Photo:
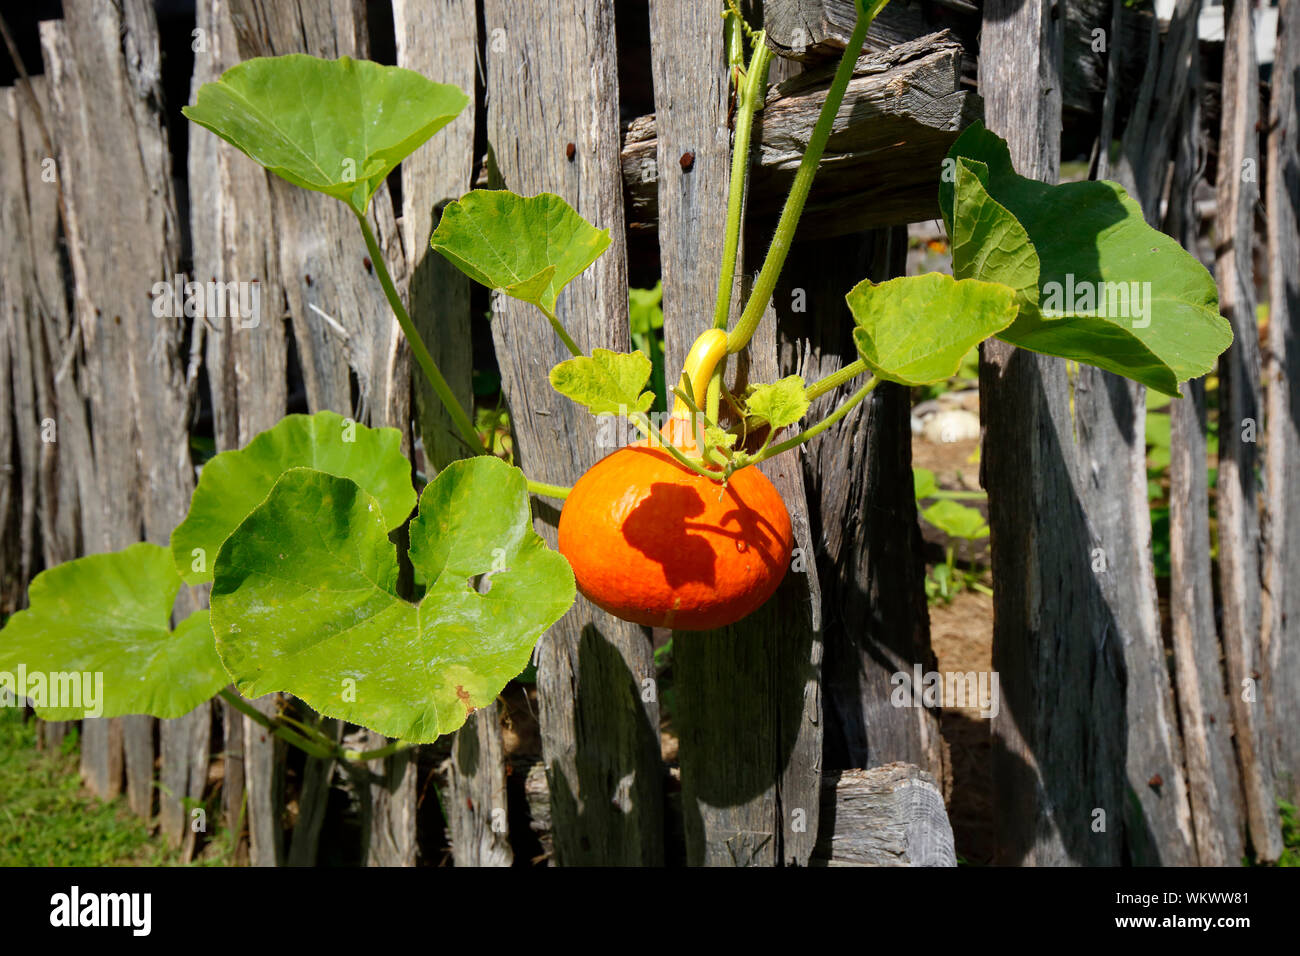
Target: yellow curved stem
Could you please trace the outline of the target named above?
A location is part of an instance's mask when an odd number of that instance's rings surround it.
[[[697,408],[703,408],[706,404],[709,384],[717,364],[727,355],[727,333],[722,329],[711,328],[700,335],[693,344],[684,363],[680,387],[685,390],[689,379],[689,390]],[[691,412],[686,403],[679,396],[675,400],[672,414],[674,418],[690,418]]]

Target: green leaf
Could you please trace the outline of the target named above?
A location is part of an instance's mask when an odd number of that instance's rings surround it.
[[[862,358],[878,377],[907,385],[923,385],[954,377],[971,347],[1006,328],[1017,316],[1015,291],[1002,284],[931,273],[920,276],[895,278],[879,284],[864,279],[845,296],[855,319],[854,341]]]
[[[663,289],[662,280],[652,289],[629,288],[629,318],[632,335],[645,335],[663,327],[664,319],[662,307]]]
[[[929,523],[951,537],[972,540],[984,537],[990,532],[982,514],[976,509],[965,506],[948,499],[943,499],[922,510],[922,517]]]
[[[622,353],[596,348],[591,356],[579,356],[557,364],[550,372],[550,381],[553,388],[573,401],[583,405],[594,415],[607,414],[626,415],[633,411],[646,412],[654,401],[654,392],[642,391],[650,377],[652,366],[650,359],[641,352]]]
[[[425,490],[410,528],[410,561],[428,588],[416,604],[398,595],[399,561],[377,501],[351,480],[308,469],[290,469],[220,549],[211,601],[218,651],[241,693],[250,698],[280,690],[298,696],[319,712],[411,741],[427,742],[460,727],[471,710],[491,702],[509,680],[522,672],[538,639],[572,604],[575,594],[573,575],[564,557],[548,549],[532,528],[525,479],[519,470],[487,455],[448,465]],[[479,575],[487,579],[484,594],[472,587]]]
[[[918,501],[929,497],[939,490],[934,472],[930,470],[913,466],[914,494]]]
[[[803,379],[797,375],[790,375],[774,383],[751,386],[745,397],[746,413],[768,423],[773,432],[798,422],[806,413],[810,405]]]
[[[474,190],[446,207],[431,239],[431,246],[478,283],[539,307],[548,315],[554,316],[559,293],[600,256],[611,243],[609,230],[596,230],[556,194],[544,193],[527,198],[502,190]]]
[[[221,545],[242,521],[265,498],[281,474],[293,467],[308,467],[354,480],[377,499],[389,530],[403,524],[417,503],[408,460],[401,454],[401,433],[395,428],[372,428],[353,422],[333,412],[322,411],[312,415],[291,415],[257,436],[243,449],[222,452],[204,466],[186,518],[171,534],[171,549],[177,570],[190,585],[212,580],[212,567]]]
[[[28,676],[28,692],[41,719],[68,720],[91,716],[113,717],[142,714],[165,718],[181,717],[211,697],[229,681],[216,653],[206,609],[192,613],[172,631],[170,620],[181,581],[166,547],[140,542],[119,552],[89,555],[54,567],[36,576],[29,588],[30,607],[13,615],[0,633],[0,672],[16,676],[22,667]],[[88,697],[46,696],[41,704],[32,690],[31,675],[46,674],[48,695],[57,683],[67,693],[74,684],[90,693]],[[90,681],[67,683],[48,680],[49,674],[90,674]]]
[[[1219,315],[1216,285],[1204,267],[1176,241],[1146,224],[1139,206],[1114,182],[1081,182],[1052,186],[1015,174],[1005,142],[976,122],[959,137],[948,154],[956,163],[954,182],[941,182],[940,203],[953,247],[955,275],[1002,282],[1018,290],[1019,318],[998,337],[1026,349],[1081,361],[1128,377],[1166,394],[1177,397],[1179,382],[1208,373],[1232,340],[1230,325]]]
[[[227,70],[218,81],[203,84],[193,105],[181,109],[186,117],[231,143],[265,168],[294,184],[338,198],[362,216],[375,192],[395,166],[463,111],[470,99],[457,87],[433,82],[413,71],[345,57],[330,61],[302,54],[250,59]]]

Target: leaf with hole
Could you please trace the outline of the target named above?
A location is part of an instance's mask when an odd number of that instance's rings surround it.
[[[426,743],[461,726],[470,712],[491,702],[526,665],[539,638],[571,606],[576,592],[570,566],[533,531],[525,479],[521,471],[489,455],[449,464],[424,491],[409,529],[411,565],[428,587],[417,601],[400,596],[398,555],[377,500],[351,480],[308,469],[288,470],[222,547],[217,559],[211,602],[218,652],[243,696],[251,698],[278,690],[296,695],[320,713],[410,741]]]
[[[457,87],[432,81],[413,71],[344,56],[332,61],[302,54],[249,59],[226,70],[219,79],[200,86],[195,103],[182,109],[184,116],[226,140],[271,172],[296,185],[333,196],[363,216],[371,198],[390,172],[407,156],[455,118],[470,101]]]
[[[162,718],[181,717],[212,697],[229,679],[216,654],[207,610],[194,611],[172,630],[170,621],[181,582],[168,549],[151,543],[137,543],[119,552],[88,555],[39,573],[29,588],[29,607],[14,614],[0,632],[0,687],[23,672],[38,716],[50,720],[73,720],[88,716],[150,715]],[[42,675],[39,702],[32,681],[36,674]]]

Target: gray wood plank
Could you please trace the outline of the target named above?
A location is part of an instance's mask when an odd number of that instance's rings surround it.
[[[822,824],[814,859],[819,866],[888,866],[957,867],[953,834],[940,787],[932,776],[914,765],[895,762],[865,770],[848,770],[822,777]]]
[[[473,713],[455,737],[447,774],[448,785],[446,806],[453,859],[457,866],[511,867],[514,859],[510,838],[504,750],[500,725],[499,703],[494,701]]]
[[[981,348],[981,411],[985,429],[980,476],[989,496],[995,615],[993,658],[1004,698],[993,722],[997,852],[1000,863],[1035,865],[1119,863],[1125,802],[1123,656],[1090,560],[1097,541],[1081,500],[1069,450],[1073,440],[1064,363],[990,341]],[[1060,145],[1062,29],[1049,2],[990,0],[984,6],[980,74],[988,126],[1006,139],[1019,173],[1051,182],[1057,178]]]
[[[1199,864],[1205,866],[1235,865],[1243,858],[1245,824],[1237,762],[1232,741],[1232,719],[1223,679],[1222,650],[1215,621],[1209,522],[1205,382],[1196,380],[1182,386],[1183,400],[1171,403],[1170,516],[1171,575],[1169,604],[1178,705],[1186,764],[1189,796]],[[1188,81],[1191,92],[1184,100],[1176,132],[1177,149],[1163,229],[1189,249],[1196,249],[1201,220],[1195,209],[1195,193],[1201,174],[1202,109],[1198,91],[1202,80],[1197,57],[1190,62]]]
[[[869,228],[939,217],[932,173],[961,129],[983,113],[979,97],[960,86],[961,46],[951,34],[942,31],[882,52],[863,54],[848,88],[802,220],[801,233],[819,237],[847,234]],[[774,217],[779,211],[829,86],[830,66],[780,82],[781,60],[772,63],[770,96],[756,119],[753,137],[756,151],[748,201],[755,216]],[[688,203],[705,182],[726,182],[728,171],[708,172],[718,145],[695,139],[697,159],[692,171],[681,175],[679,161],[683,151],[658,145],[660,122],[681,123],[681,119],[660,112],[631,121],[622,147],[622,168],[628,196],[629,229],[653,229],[661,201]],[[699,113],[711,98],[689,106],[680,94],[672,100],[674,113]],[[667,170],[671,188],[659,187],[659,170]],[[690,86],[685,76],[678,85]],[[674,191],[681,184],[687,192]]]
[[[1300,565],[1300,471],[1300,280],[1293,265],[1300,261],[1300,97],[1300,2],[1283,0],[1279,6],[1279,33],[1271,87],[1266,207],[1269,266],[1269,321],[1266,412],[1268,435],[1265,461],[1267,494],[1264,516],[1265,660],[1270,678],[1269,699],[1274,708],[1276,780],[1279,796],[1294,804],[1300,801],[1300,587],[1296,570]]]
[[[823,685],[827,768],[850,769],[901,761],[918,765],[943,783],[945,758],[936,711],[891,706],[892,676],[920,664],[926,672],[936,669],[929,638],[929,617],[924,592],[924,561],[911,472],[910,393],[885,383],[823,438],[809,444],[803,458],[824,607],[826,654]],[[851,336],[853,320],[842,297],[853,285],[867,277],[880,282],[906,270],[906,229],[869,232],[853,238],[796,244],[777,295],[778,301],[795,302],[794,289],[801,290],[806,311],[782,310],[783,374],[799,373],[810,383],[858,358]],[[807,420],[823,419],[859,387],[861,379],[817,400]]]
[[[1223,641],[1250,840],[1258,859],[1275,860],[1283,849],[1274,792],[1271,736],[1267,703],[1271,688],[1262,679],[1265,668],[1261,643],[1261,576],[1257,468],[1260,462],[1257,440],[1262,411],[1261,362],[1255,314],[1256,299],[1252,257],[1254,213],[1258,200],[1258,146],[1259,92],[1251,4],[1232,0],[1225,7],[1226,29],[1215,226],[1220,309],[1233,326],[1234,342],[1220,359],[1220,446],[1217,491]]]
[[[598,227],[611,229],[611,248],[561,295],[558,314],[580,347],[629,350],[626,271],[613,4],[610,0],[561,0],[546,7],[486,0],[483,8],[488,106],[487,134],[506,187],[528,196],[544,190],[558,193]],[[642,682],[656,676],[647,630],[602,613],[580,598],[573,609],[542,638],[538,655],[543,749],[554,799],[555,858],[558,863],[656,864],[662,861],[662,768],[659,752],[657,700],[643,700]],[[517,443],[517,461],[533,480],[568,485],[600,457],[594,418],[551,390],[546,373],[569,355],[533,308],[507,299],[493,321],[493,333]],[[554,546],[557,511],[549,503],[533,499],[536,529]],[[572,163],[565,155],[570,141],[575,147]]]
[[[89,550],[118,549],[135,541],[141,528],[150,539],[163,542],[184,512],[193,478],[188,467],[176,468],[188,455],[186,357],[179,354],[186,326],[182,318],[160,322],[147,311],[153,284],[175,274],[180,247],[177,212],[171,189],[170,153],[161,108],[161,57],[151,4],[132,0],[105,11],[87,0],[72,0],[63,7],[64,21],[42,23],[42,45],[54,99],[68,232],[68,250],[76,283],[75,303],[86,351],[100,491],[86,537]],[[119,726],[130,756],[126,767],[134,808],[142,810],[152,783],[153,724],[142,718]],[[97,771],[89,782],[97,790],[109,784]],[[138,456],[116,455],[116,449],[139,446]]]
[[[429,239],[443,204],[466,193],[472,186],[474,163],[476,52],[478,45],[477,9],[474,0],[439,0],[433,3],[413,0],[394,0],[393,9],[398,65],[420,72],[434,81],[453,84],[471,96],[471,104],[428,145],[403,162],[401,228],[410,268],[410,314],[453,393],[469,408],[472,398],[471,380],[470,279],[429,247]],[[427,460],[437,469],[467,452],[450,419],[423,376],[417,374],[415,392],[418,421]]]

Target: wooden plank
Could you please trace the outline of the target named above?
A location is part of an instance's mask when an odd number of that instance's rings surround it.
[[[960,87],[961,46],[949,33],[942,31],[883,52],[862,55],[838,113],[817,180],[806,205],[802,233],[823,237],[852,233],[867,228],[937,218],[939,213],[932,174],[961,130],[983,112],[977,95]],[[829,86],[829,67],[779,83],[775,61],[768,99],[757,117],[753,134],[756,152],[748,199],[754,216],[775,216],[781,206]],[[659,145],[659,124],[682,122],[659,108],[655,114],[632,120],[624,140],[621,161],[628,197],[629,229],[654,228],[662,201],[685,202],[700,189],[690,183],[726,183],[727,169],[707,176],[699,164],[716,162],[717,143],[703,143],[700,133],[690,138],[698,149],[693,171],[679,176],[681,151]],[[699,111],[700,103],[689,108],[680,94],[671,100],[672,112]],[[669,170],[670,188],[660,188],[659,170]],[[674,183],[693,190],[679,198]],[[689,86],[688,77],[681,77],[678,85]],[[682,139],[677,130],[669,138]]]
[[[488,105],[487,134],[506,187],[528,196],[544,190],[558,193],[598,227],[611,229],[612,246],[559,300],[559,316],[581,348],[630,349],[622,185],[619,169],[618,89],[613,0],[561,0],[548,6],[487,0],[483,7]],[[557,863],[654,864],[662,863],[662,768],[659,751],[657,699],[644,700],[643,682],[656,676],[647,630],[603,614],[580,597],[574,608],[542,638],[538,655],[543,749],[554,799],[555,853]],[[506,299],[491,324],[517,443],[517,460],[533,480],[569,485],[600,456],[594,419],[549,388],[548,369],[569,355],[531,307]],[[554,546],[557,511],[548,503],[534,499],[537,530]],[[572,162],[565,154],[569,142],[575,144]]]
[[[953,836],[938,784],[932,776],[915,766],[897,762],[868,769],[852,769],[824,774],[820,780],[818,829],[816,843],[808,863],[813,866],[957,866]],[[551,801],[542,764],[532,764],[515,769],[525,777],[530,826],[544,849],[551,845]]]
[[[894,866],[957,867],[953,834],[941,791],[932,776],[914,765],[894,762],[866,770],[849,770],[822,777],[822,824],[814,859],[817,864],[832,866]]]
[[[410,267],[410,314],[451,390],[468,408],[472,400],[471,378],[470,279],[429,247],[429,239],[443,204],[468,192],[473,182],[475,107],[472,102],[459,117],[440,132],[431,146],[417,151],[402,164],[402,232]],[[436,3],[394,0],[393,12],[398,64],[438,82],[453,84],[472,97],[476,88],[477,12],[474,0],[442,0]],[[416,377],[417,414],[426,458],[436,469],[465,454],[464,446],[443,407],[422,375]]]
[[[926,708],[897,708],[890,704],[895,673],[909,674],[918,662],[926,673],[935,669],[924,590],[924,561],[911,472],[910,394],[887,383],[845,417],[826,438],[811,442],[802,457],[805,479],[813,505],[811,511],[825,618],[824,702],[827,768],[850,769],[901,761],[916,764],[943,783],[946,765],[937,712]],[[853,321],[843,298],[848,289],[866,277],[878,282],[905,273],[908,240],[905,228],[869,232],[853,238],[806,242],[795,246],[776,300],[800,305],[806,311],[781,310],[781,332],[787,340],[782,374],[799,373],[808,383],[830,374],[858,357],[852,338]],[[851,383],[819,399],[810,410],[808,421],[823,419],[861,385]]]
[[[185,359],[177,353],[185,332],[183,318],[160,324],[148,311],[152,286],[175,273],[180,248],[166,131],[161,112],[160,53],[152,6],[142,0],[129,0],[106,11],[88,0],[72,0],[63,7],[65,20],[41,23],[42,47],[52,90],[67,218],[68,253],[75,279],[75,307],[87,358],[88,387],[100,488],[87,511],[86,546],[90,551],[119,549],[135,541],[141,528],[154,540],[164,540],[183,510],[192,476],[187,465]],[[129,786],[138,812],[152,783],[153,727],[147,720],[131,721],[101,734],[91,719],[85,756],[90,787],[101,794],[111,793],[117,756],[112,741],[116,732],[127,739]],[[140,449],[138,456],[117,453],[127,447]]]
[[[1270,681],[1268,697],[1274,709],[1276,780],[1279,796],[1294,804],[1300,801],[1300,584],[1295,577],[1300,561],[1300,433],[1300,283],[1294,265],[1300,261],[1300,119],[1300,2],[1284,0],[1279,5],[1279,34],[1271,87],[1266,208],[1269,267],[1269,315],[1266,412],[1268,427],[1265,468],[1267,491],[1264,532],[1264,656]]]
[[[506,771],[498,702],[494,702],[475,711],[455,737],[447,774],[448,785],[446,810],[453,858],[457,866],[511,867],[514,859],[510,838],[506,786]]]
[[[435,144],[414,154],[402,164],[402,211],[400,227],[409,267],[409,310],[417,329],[454,394],[468,410],[473,407],[470,279],[429,247],[429,237],[443,206],[468,191],[473,181],[476,110],[473,103],[438,135]],[[478,46],[477,4],[471,0],[445,0],[435,3],[394,0],[393,15],[398,65],[411,69],[437,82],[450,83],[473,97],[476,86],[476,53]],[[467,451],[447,412],[422,374],[414,376],[416,418],[429,477]],[[505,770],[501,752],[500,727],[496,720],[485,717],[458,732],[484,742],[471,774],[458,762],[453,769],[452,788],[485,796],[504,786]],[[502,860],[502,854],[480,853],[455,812],[451,820],[453,854],[457,865],[485,865]],[[505,866],[510,862],[508,842],[504,849]]]
[[[335,760],[308,755],[304,762],[298,799],[298,816],[293,828],[286,857],[286,865],[292,867],[317,866],[320,835],[329,801],[332,780],[336,764]],[[321,718],[318,728],[324,735],[338,743],[342,737],[343,725],[334,718]]]
[[[26,182],[23,176],[7,176],[0,186],[0,282],[0,576],[0,612],[9,615],[24,606],[30,561],[28,547],[31,535],[25,529],[24,489],[34,489],[31,473],[24,470],[20,422],[29,422],[34,412],[34,394],[24,402],[22,382],[30,377],[30,347],[24,352],[27,318],[23,291],[27,284],[28,261],[22,228],[26,219]],[[9,88],[0,90],[0,159],[5,169],[22,169],[22,147],[16,113],[17,105],[16,90]]]
[[[1119,864],[1125,803],[1123,657],[1109,610],[1091,566],[1092,550],[1098,546],[1080,497],[1070,449],[1074,439],[1064,362],[1019,351],[1004,343],[988,342],[981,349],[981,411],[985,429],[980,476],[989,496],[995,616],[993,657],[1002,692],[1001,707],[993,721],[997,859],[1006,865]],[[987,0],[984,10],[980,72],[988,126],[1008,140],[1012,159],[1021,174],[1051,182],[1056,180],[1060,146],[1062,29],[1048,1]]]
[[[1237,762],[1232,741],[1232,720],[1221,667],[1222,649],[1215,624],[1209,521],[1205,382],[1196,380],[1182,386],[1183,400],[1170,403],[1171,443],[1169,471],[1171,572],[1169,604],[1177,694],[1198,863],[1204,866],[1237,865],[1244,855],[1244,819]],[[1163,229],[1189,249],[1197,248],[1201,219],[1195,208],[1195,194],[1201,175],[1200,57],[1190,60],[1187,80],[1190,93],[1184,100],[1176,132],[1177,149]]]
[[[1139,865],[1192,865],[1197,860],[1183,756],[1159,616],[1151,547],[1151,526],[1146,477],[1145,388],[1119,376],[1083,364],[1073,381],[1073,442],[1065,446],[1077,459],[1080,498],[1099,551],[1093,571],[1109,615],[1100,625],[1112,628],[1124,657],[1126,742],[1124,750],[1129,798],[1125,804],[1125,842],[1129,861]],[[1200,0],[1183,0],[1177,5],[1164,46],[1149,50],[1138,98],[1127,120],[1116,176],[1142,206],[1148,222],[1157,224],[1167,170],[1173,151],[1175,129],[1189,94],[1187,77],[1196,49],[1196,23]]]
[[[205,362],[211,393],[217,451],[237,449],[277,422],[286,411],[288,395],[287,363],[288,343],[281,303],[285,296],[280,272],[278,232],[272,206],[268,174],[232,146],[205,131],[193,130],[189,141],[191,226],[195,279],[256,284],[259,310],[254,318],[210,318]],[[223,704],[223,815],[229,828],[241,819],[259,832],[258,846],[263,855],[252,859],[253,865],[270,865],[278,860],[277,840],[261,821],[280,819],[283,807],[259,804],[251,791],[245,804],[245,740],[255,752],[247,755],[261,767],[261,776],[283,772],[267,763],[269,743],[242,716]],[[208,53],[196,57],[192,91],[243,59],[229,0],[207,0],[199,5],[197,26],[205,31]],[[272,782],[256,790],[256,795],[270,798],[282,792],[280,784]],[[312,803],[311,793],[300,798]]]
[[[1259,461],[1257,439],[1262,411],[1260,354],[1255,312],[1256,299],[1252,256],[1254,211],[1258,201],[1258,138],[1259,100],[1252,4],[1231,0],[1225,6],[1226,30],[1223,70],[1223,107],[1220,128],[1215,227],[1220,309],[1233,326],[1234,342],[1220,359],[1220,447],[1217,493],[1223,640],[1250,840],[1259,860],[1275,861],[1283,849],[1274,792],[1271,737],[1267,708],[1270,687],[1262,680],[1265,667],[1261,643],[1261,576],[1257,468]]]

